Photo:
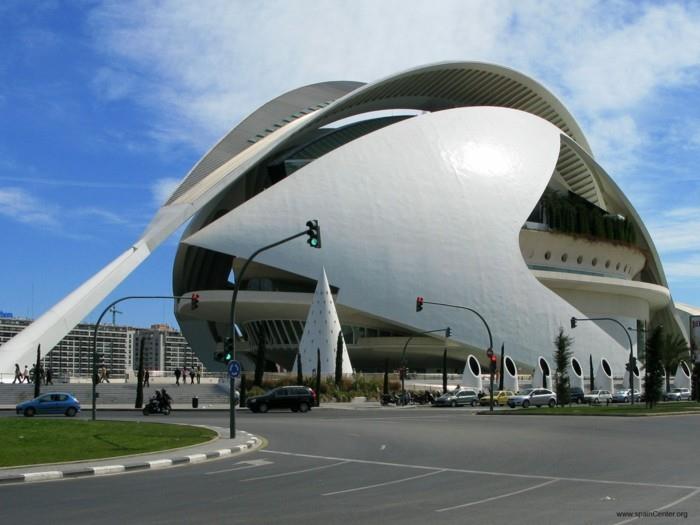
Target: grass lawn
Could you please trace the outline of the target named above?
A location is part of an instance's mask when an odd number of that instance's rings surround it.
[[[662,415],[672,413],[695,413],[700,414],[700,403],[694,402],[673,402],[657,404],[652,410],[648,409],[644,403],[637,403],[633,406],[628,404],[592,405],[575,405],[564,407],[556,407],[551,410],[549,407],[505,410],[492,412],[496,415],[570,415],[593,416],[629,416],[627,417]],[[478,412],[483,415],[490,412]]]
[[[208,429],[189,426],[152,423],[109,421],[92,421],[26,418],[0,418],[0,467],[83,460],[144,453],[193,445],[211,440],[217,434]]]

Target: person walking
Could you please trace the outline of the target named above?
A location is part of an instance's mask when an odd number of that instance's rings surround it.
[[[28,384],[30,381],[30,379],[28,365],[25,365],[22,377],[22,379],[20,382],[26,381]]]
[[[53,385],[53,380],[52,382],[53,374],[52,369],[47,367],[45,377],[46,383],[44,384],[49,385]]]
[[[187,384],[186,379],[187,381],[187,374],[188,376],[187,368],[183,366],[182,369],[182,376],[183,384]]]
[[[190,384],[194,384],[195,374],[194,368],[190,368],[189,373],[190,378],[191,382]]]
[[[15,375],[14,379],[12,383],[19,382],[21,385],[22,381],[22,376],[20,368],[18,364],[15,364]]]
[[[143,385],[146,387],[150,387],[149,379],[150,375],[148,370],[146,370],[144,376]]]
[[[201,365],[197,365],[196,376],[197,380],[197,384],[200,384],[201,380],[202,373],[202,369]]]
[[[178,386],[180,385],[180,381],[181,371],[178,367],[174,371],[176,382],[175,384]]]

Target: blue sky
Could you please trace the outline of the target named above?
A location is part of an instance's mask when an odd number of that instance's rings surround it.
[[[403,1],[206,1],[133,2],[51,1],[33,2],[6,0],[0,4],[0,221],[4,242],[0,280],[0,310],[22,317],[36,317],[130,246],[137,238],[169,191],[225,132],[262,103],[300,85],[327,80],[373,80],[421,64],[452,59],[494,62],[522,71],[550,88],[572,112],[587,136],[597,158],[632,201],[657,243],[675,301],[700,305],[699,175],[696,166],[700,151],[700,8],[698,2],[452,1],[435,2]],[[170,293],[172,262],[180,234],[169,239],[110,296]],[[175,323],[168,302],[124,304],[118,322],[140,326],[158,322]],[[94,321],[101,308],[88,317]]]

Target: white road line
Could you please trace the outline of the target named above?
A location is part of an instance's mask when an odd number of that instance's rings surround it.
[[[555,482],[559,481],[559,479],[552,479],[548,481],[534,486],[533,486],[516,491],[484,499],[463,504],[445,508],[440,509],[436,509],[435,512],[444,512],[463,508],[504,498],[512,496],[533,490],[549,485]]]
[[[700,493],[700,489],[697,489],[692,492],[668,504],[661,507],[655,509],[650,512],[657,512],[665,510],[686,500]],[[623,525],[634,521],[639,519],[639,517],[634,517],[629,519],[619,522],[613,525]]]
[[[236,471],[249,469],[258,467],[258,465],[246,465],[244,466],[236,467],[228,469],[213,471],[207,472],[204,474],[207,475],[217,474]]]
[[[475,470],[417,465],[348,458],[339,457],[276,451],[266,449],[257,451],[266,454],[272,454],[319,459],[323,459],[333,461],[343,461],[361,464],[365,464],[436,471],[440,471],[501,477],[506,477],[528,479],[553,480],[553,476],[510,473]],[[556,479],[563,481],[588,483],[646,487],[696,490],[700,491],[700,487],[696,486],[641,482],[607,480],[583,478],[571,478],[556,476]]]
[[[445,470],[437,470],[435,471],[419,475],[392,481],[375,484],[338,491],[328,493],[320,494],[323,496],[329,496],[365,490],[382,486],[392,485],[430,476],[442,473]]]
[[[254,460],[238,462],[236,465],[240,465],[230,468],[221,470],[206,472],[206,475],[223,473],[236,471],[259,467],[268,465],[273,464],[273,462],[262,459],[258,460]]]
[[[241,482],[261,480],[288,476],[298,474],[325,469],[349,463],[350,462],[344,461],[340,462],[306,469],[302,470],[293,471],[277,474],[270,475],[244,479],[239,481]]]

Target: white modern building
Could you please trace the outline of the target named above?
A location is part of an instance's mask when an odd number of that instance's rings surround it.
[[[212,365],[212,355],[230,331],[230,304],[234,278],[248,257],[259,248],[304,230],[307,219],[318,219],[322,233],[322,250],[309,248],[301,238],[260,254],[242,279],[235,317],[246,341],[239,344],[245,367],[263,338],[268,358],[289,369],[294,359],[319,273],[325,268],[352,363],[356,369],[382,369],[387,358],[397,367],[406,336],[450,326],[453,338],[417,337],[407,350],[410,369],[440,369],[443,349],[447,344],[450,368],[462,372],[467,354],[482,356],[489,343],[484,324],[468,311],[428,304],[432,301],[475,308],[488,322],[496,349],[503,343],[507,353],[519,366],[534,369],[538,356],[551,357],[559,326],[569,330],[569,318],[609,317],[634,330],[658,323],[687,337],[687,325],[677,314],[655,246],[634,208],[595,157],[580,127],[562,103],[536,81],[510,69],[485,63],[455,62],[422,66],[372,83],[328,82],[297,88],[267,103],[236,126],[197,163],[132,247],[0,350],[0,368],[6,369],[41,343],[52,346],[178,227],[192,217],[182,238],[173,269],[174,296],[200,295],[200,307],[193,311],[185,299],[175,307],[181,330],[205,365]],[[573,331],[575,355],[581,363],[606,359],[616,377],[622,376],[629,351],[628,337],[617,323],[583,322]],[[415,312],[416,295],[425,297],[424,311]],[[640,331],[632,331],[635,350]]]

